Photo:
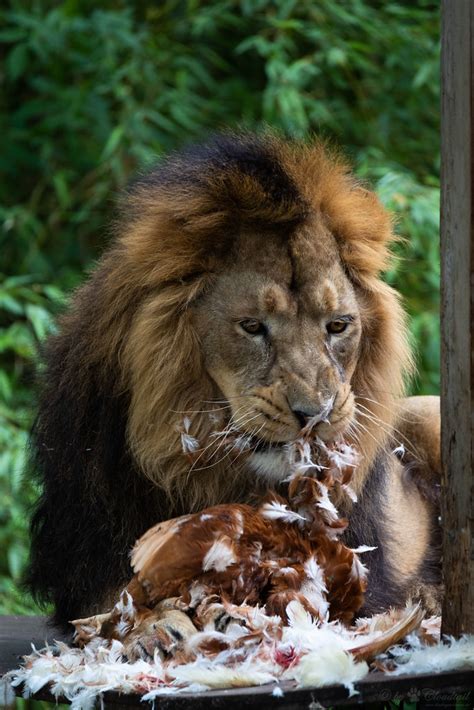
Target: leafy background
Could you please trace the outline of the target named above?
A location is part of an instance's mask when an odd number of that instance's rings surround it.
[[[0,9],[1,72],[0,131],[2,135],[0,201],[0,485],[0,613],[36,613],[34,602],[18,587],[28,550],[27,515],[35,492],[24,471],[27,434],[34,412],[33,375],[40,343],[54,328],[54,316],[108,241],[108,226],[116,194],[133,174],[167,151],[224,126],[258,127],[267,122],[298,138],[316,132],[343,146],[360,176],[369,181],[397,216],[399,233],[407,239],[399,246],[400,261],[386,276],[404,295],[420,370],[411,391],[436,394],[439,385],[438,364],[439,338],[438,318],[439,278],[438,237],[439,183],[438,104],[438,3],[433,1],[344,0],[179,0],[120,2],[9,0]]]

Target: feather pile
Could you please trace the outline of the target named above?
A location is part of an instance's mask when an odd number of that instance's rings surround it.
[[[108,691],[138,694],[145,702],[170,693],[193,693],[214,689],[269,685],[269,691],[278,696],[296,687],[320,687],[342,683],[351,694],[355,692],[354,684],[364,678],[369,670],[368,661],[412,629],[406,644],[391,648],[377,663],[390,671],[419,673],[450,668],[474,668],[474,640],[470,638],[444,645],[431,646],[437,639],[432,634],[436,620],[422,621],[421,609],[414,607],[360,620],[349,628],[339,622],[318,622],[297,602],[291,602],[287,611],[287,623],[268,615],[258,607],[223,605],[219,616],[213,608],[211,618],[203,629],[187,639],[175,640],[175,649],[165,657],[156,647],[152,657],[127,660],[127,646],[123,641],[96,636],[82,648],[75,648],[59,643],[26,656],[22,667],[8,674],[6,679],[15,687],[23,685],[23,696],[28,697],[46,687],[59,699],[65,698],[72,703],[72,710],[92,710],[98,697]],[[167,613],[163,608],[163,614],[156,613],[156,623],[166,626]],[[131,621],[126,600],[123,611],[126,623]],[[225,614],[227,618],[224,627],[220,618]]]
[[[329,495],[339,489],[354,499],[349,483],[358,458],[355,451],[342,442],[329,447],[304,435],[287,450],[293,470],[286,499],[271,492],[257,508],[247,505],[220,505],[156,525],[139,540],[132,551],[132,567],[135,574],[111,612],[73,621],[76,649],[59,643],[25,657],[24,667],[7,675],[14,685],[23,684],[25,694],[35,693],[47,684],[56,697],[66,697],[76,709],[92,707],[97,696],[108,690],[140,694],[148,701],[163,693],[200,691],[212,688],[228,688],[276,683],[275,694],[282,693],[279,684],[318,687],[341,682],[353,693],[355,683],[366,675],[369,663],[378,658],[376,667],[393,672],[418,654],[409,671],[422,664],[420,659],[439,634],[439,620],[423,621],[423,611],[415,606],[352,622],[363,602],[368,570],[358,556],[371,548],[350,549],[339,539],[348,522],[340,517]],[[189,435],[189,422],[183,428],[183,447],[190,453],[200,445]],[[474,647],[471,639],[457,653],[474,664]],[[403,640],[410,633],[410,645],[387,656],[387,649]]]

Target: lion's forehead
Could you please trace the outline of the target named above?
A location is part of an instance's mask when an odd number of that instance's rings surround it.
[[[298,315],[300,320],[303,315],[316,319],[327,316],[353,312],[358,308],[354,290],[349,280],[337,263],[313,269],[313,279],[295,285],[282,278],[278,262],[274,262],[271,269],[264,272],[256,270],[251,263],[242,268],[236,267],[222,277],[221,281],[222,301],[218,297],[223,307],[232,311],[232,317],[237,318],[241,316],[282,318],[292,320]]]
[[[231,264],[236,265],[247,265],[252,264],[255,270],[262,273],[266,273],[278,271],[280,278],[288,283],[295,283],[299,286],[309,281],[313,282],[324,269],[337,263],[342,267],[342,262],[336,240],[320,217],[314,217],[302,226],[289,232],[250,228],[242,230],[235,242],[231,257]]]
[[[257,233],[250,231],[241,235],[232,257],[230,268],[227,273],[226,286],[244,308],[258,309],[260,313],[271,315],[294,315],[302,310],[312,317],[334,312],[339,308],[354,301],[354,291],[344,271],[335,240],[322,223],[318,222],[306,226],[287,239],[285,234]]]
[[[309,283],[295,292],[290,291],[287,287],[274,282],[255,283],[256,294],[255,299],[260,313],[270,316],[285,316],[292,317],[302,313],[315,318],[329,314],[337,313],[339,309],[350,308],[353,303],[353,291],[345,285],[341,288],[338,280],[321,274],[321,277],[313,283]]]

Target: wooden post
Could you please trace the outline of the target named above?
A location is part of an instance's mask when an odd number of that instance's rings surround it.
[[[442,460],[443,464],[442,503],[444,600],[442,629],[444,633],[459,635],[464,632],[474,633],[474,367],[473,347],[474,343],[474,238],[474,173],[473,76],[474,2],[470,0],[442,0],[442,105],[441,156],[442,178],[441,219],[441,304]]]

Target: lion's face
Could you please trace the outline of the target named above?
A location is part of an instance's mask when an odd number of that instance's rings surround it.
[[[120,243],[104,265],[102,282],[108,301],[102,305],[103,320],[95,324],[94,358],[106,347],[106,363],[120,372],[115,387],[130,396],[126,429],[127,446],[139,470],[188,511],[226,500],[246,500],[260,487],[287,478],[290,466],[284,444],[298,438],[303,428],[328,442],[341,435],[356,446],[361,458],[352,482],[358,491],[390,434],[397,398],[404,391],[403,375],[410,362],[403,311],[393,290],[379,276],[388,264],[393,233],[390,216],[374,194],[360,186],[340,157],[327,152],[321,144],[299,145],[272,137],[219,137],[204,150],[173,157],[155,175],[138,182],[127,197],[128,222],[121,227]]]
[[[224,271],[219,275],[214,286],[195,306],[195,326],[202,344],[207,372],[218,387],[222,401],[217,406],[228,404],[228,417],[237,430],[252,437],[252,464],[264,474],[278,477],[287,473],[281,445],[295,439],[303,427],[312,423],[316,435],[329,442],[348,430],[354,417],[355,404],[351,386],[351,378],[357,363],[361,328],[359,305],[353,287],[344,272],[335,241],[320,221],[306,226],[293,239],[290,247],[283,237],[275,234],[257,235],[251,231],[241,235]]]

